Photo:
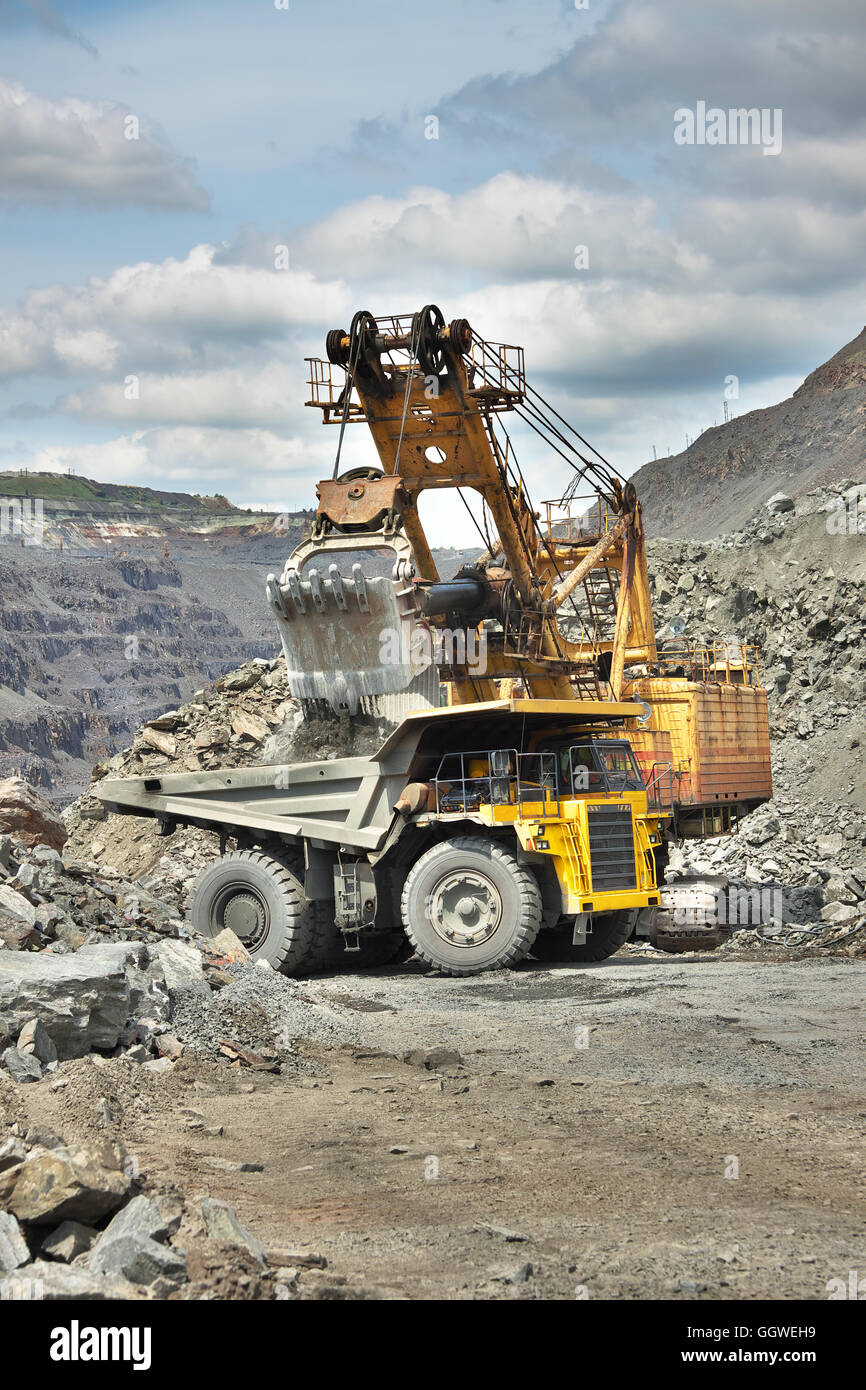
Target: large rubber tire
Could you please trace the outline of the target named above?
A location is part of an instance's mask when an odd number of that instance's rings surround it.
[[[282,857],[256,850],[228,853],[205,868],[195,881],[189,907],[189,919],[193,928],[204,936],[215,937],[225,927],[230,927],[248,949],[254,960],[263,959],[287,975],[302,975],[317,967],[316,957],[321,931],[314,905],[306,900],[298,889],[297,858],[289,851]]]
[[[308,974],[330,970],[334,963],[333,958],[339,944],[339,933],[335,924],[333,900],[313,901],[310,928],[310,942],[307,960],[303,973]],[[289,866],[300,880],[303,881],[303,860],[297,867],[289,861]]]
[[[572,943],[573,930],[571,925],[546,929],[540,933],[532,948],[534,958],[547,962],[578,963],[598,962],[611,956],[628,940],[634,925],[634,913],[631,909],[592,915],[592,929],[584,943],[576,945]]]
[[[404,884],[401,903],[402,919],[407,936],[417,955],[435,969],[456,976],[468,976],[514,964],[529,953],[542,922],[542,902],[539,884],[531,871],[520,865],[512,852],[497,841],[469,835],[441,842],[422,855],[412,868]]]

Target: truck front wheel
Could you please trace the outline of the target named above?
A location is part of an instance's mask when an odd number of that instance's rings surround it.
[[[282,859],[260,851],[235,851],[225,855],[205,868],[196,880],[189,907],[189,918],[194,930],[212,939],[225,928],[231,929],[255,959],[266,959],[273,967],[289,975],[303,974],[320,967],[318,945],[319,926],[314,906],[302,895],[298,879],[290,869],[291,858]]]
[[[401,907],[405,931],[418,956],[438,970],[455,976],[468,976],[514,964],[529,952],[541,926],[542,902],[538,882],[530,870],[520,865],[512,852],[501,844],[481,837],[469,836],[447,840],[426,851],[410,870],[403,889]]]
[[[536,959],[552,962],[571,963],[591,963],[605,959],[614,954],[628,939],[634,927],[637,914],[634,910],[625,909],[592,915],[591,928],[584,943],[576,944],[572,943],[573,929],[571,925],[552,927],[541,932],[533,947],[532,952]]]

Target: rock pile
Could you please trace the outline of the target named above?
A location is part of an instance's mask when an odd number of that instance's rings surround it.
[[[193,829],[164,840],[152,821],[106,815],[96,797],[85,797],[68,811],[64,826],[36,792],[11,782],[0,810],[17,835],[0,834],[0,1062],[5,1073],[23,1085],[53,1074],[65,1060],[96,1054],[122,1056],[154,1072],[168,1072],[185,1052],[239,1066],[298,1072],[314,1067],[295,1049],[296,1038],[335,1043],[354,1041],[356,1030],[350,1014],[315,998],[314,986],[302,987],[264,967],[254,967],[240,942],[229,931],[213,942],[195,935],[184,921],[188,889],[202,866],[218,853],[217,836]],[[195,701],[146,725],[133,748],[111,760],[111,772],[128,772],[209,764],[218,756],[230,766],[250,760],[253,750],[279,760],[279,742],[291,739],[298,706],[287,696],[283,664],[255,660],[197,695]],[[341,726],[304,726],[305,755],[336,756]],[[49,828],[63,852],[37,840]],[[127,877],[113,865],[119,861],[130,868]]]
[[[862,751],[866,724],[866,485],[847,481],[834,488],[816,488],[795,500],[778,493],[740,532],[706,544],[650,543],[649,568],[661,644],[688,639],[700,645],[718,639],[758,645],[763,683],[768,687],[775,796],[772,802],[746,818],[738,835],[701,842],[687,842],[671,855],[671,873],[725,873],[736,888],[784,888],[784,922],[790,926],[811,925],[815,935],[802,941],[834,941],[845,931],[845,953],[866,951],[862,924],[866,906],[866,780]]]
[[[0,949],[47,951],[59,955],[99,941],[145,940],[164,934],[175,934],[181,925],[176,903],[159,899],[140,884],[123,879],[115,870],[79,863],[43,843],[30,848],[6,835],[0,835]]]
[[[197,937],[91,945],[58,955],[50,951],[0,951],[0,1063],[16,1083],[36,1082],[56,1072],[61,1061],[99,1054],[120,1057],[158,1073],[167,1073],[186,1052],[214,1060],[226,1058],[237,1065],[292,1074],[315,1069],[297,1049],[298,1040],[337,1045],[358,1040],[351,1013],[321,998],[314,984],[289,980],[264,963],[253,964],[237,937],[227,930],[212,941]]]
[[[196,691],[191,701],[161,715],[141,726],[131,747],[94,768],[94,780],[106,775],[140,775],[171,771],[196,771],[257,761],[274,731],[296,721],[299,705],[290,698],[283,661],[258,658],[219,679],[214,687]]]
[[[819,733],[838,732],[841,756],[832,764],[840,792],[846,792],[861,761],[859,752],[866,686],[866,484],[845,483],[837,489],[816,489],[794,502],[779,494],[741,532],[707,544],[650,543],[649,568],[660,641],[675,640],[672,627],[698,644],[721,638],[759,646],[762,680],[770,692],[771,731],[775,740],[809,741]],[[780,772],[794,771],[799,778],[808,767],[794,756],[789,770],[784,748],[777,758]],[[860,796],[861,809],[866,809],[866,798]]]
[[[217,1297],[281,1299],[298,1297],[299,1268],[284,1268],[283,1262],[273,1267],[262,1243],[245,1228],[230,1205],[209,1197],[185,1198],[176,1188],[161,1189],[151,1196],[146,1190],[147,1180],[120,1144],[105,1141],[84,1148],[43,1129],[21,1134],[17,1124],[0,1148],[0,1300],[200,1299]],[[216,1281],[207,1278],[209,1269],[219,1270]]]

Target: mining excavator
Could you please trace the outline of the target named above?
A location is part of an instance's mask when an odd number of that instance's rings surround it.
[[[319,483],[315,524],[266,589],[281,637],[290,687],[307,716],[386,719],[393,729],[371,756],[102,781],[97,791],[110,810],[157,817],[166,832],[183,823],[219,830],[223,854],[200,874],[190,904],[192,925],[210,936],[229,926],[253,954],[294,975],[322,968],[341,950],[357,964],[385,963],[407,946],[440,972],[468,976],[525,958],[601,961],[634,935],[671,949],[718,943],[703,921],[677,920],[665,900],[664,871],[671,838],[730,833],[741,815],[772,796],[766,697],[754,649],[729,641],[706,648],[655,633],[640,502],[633,488],[526,380],[522,348],[483,340],[463,318],[449,322],[433,304],[411,315],[355,314],[349,329],[328,333],[325,359],[309,359],[309,405],[338,430],[333,476]],[[418,509],[423,491],[447,489],[479,529],[480,555],[441,578]],[[535,510],[504,419],[509,413],[524,422],[571,473],[564,492]],[[380,464],[340,469],[347,429],[366,423]]]

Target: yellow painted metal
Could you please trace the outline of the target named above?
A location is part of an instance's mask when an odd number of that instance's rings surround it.
[[[560,888],[563,915],[646,907],[659,901],[653,846],[661,842],[666,816],[650,808],[646,788],[607,792],[558,795],[553,788],[537,785],[537,798],[530,783],[521,777],[519,797],[514,783],[509,785],[508,800],[483,802],[472,811],[472,817],[490,828],[511,827],[525,853],[551,862]],[[615,890],[600,891],[593,883],[588,816],[592,807],[629,806],[635,870],[634,881]],[[489,772],[488,757],[480,752],[467,760],[467,775],[472,779],[483,779]],[[529,742],[537,747],[548,737],[562,732],[562,724],[556,722],[537,728]],[[468,811],[464,805],[450,812],[438,811],[437,821],[464,821]],[[573,711],[575,702],[549,702],[560,706],[560,712]],[[536,708],[541,702],[511,702],[515,705],[526,704]]]
[[[550,859],[560,885],[564,915],[586,912],[600,912],[644,907],[659,900],[651,838],[658,844],[661,837],[661,818],[648,812],[646,792],[628,790],[615,797],[587,796],[559,799],[543,792],[538,801],[521,800],[520,804],[482,804],[473,815],[490,827],[512,826],[524,852]],[[624,802],[631,806],[634,843],[635,881],[632,886],[609,891],[596,891],[593,886],[589,840],[588,813],[591,806],[620,805]],[[464,820],[465,812],[456,812],[453,819]],[[447,823],[449,817],[446,813],[438,818]]]
[[[447,724],[450,720],[466,718],[467,714],[479,720],[479,729],[483,730],[486,717],[502,714],[514,714],[534,718],[547,718],[581,726],[580,733],[585,735],[590,725],[609,726],[611,721],[634,720],[643,714],[644,706],[635,700],[609,701],[567,699],[540,699],[513,697],[464,705],[453,703],[434,709],[421,709],[409,712],[379,750],[379,757],[402,737],[401,730],[420,721],[443,724],[443,738],[447,739]],[[479,736],[479,741],[484,742],[483,731]]]
[[[491,693],[490,680],[520,678],[531,695],[540,698],[567,698],[576,679],[588,690],[602,696],[607,681],[599,672],[599,658],[610,652],[620,683],[624,666],[654,659],[655,645],[644,558],[640,508],[632,489],[615,482],[614,520],[588,542],[543,532],[521,479],[514,480],[509,463],[509,442],[501,440],[493,423],[497,410],[510,409],[523,398],[522,352],[519,373],[504,373],[500,390],[474,389],[470,377],[478,365],[474,355],[486,346],[475,338],[471,362],[459,352],[452,357],[447,374],[437,379],[435,391],[413,362],[391,365],[393,390],[383,392],[376,374],[357,373],[353,382],[358,401],[350,403],[350,418],[366,420],[386,476],[399,477],[406,500],[400,512],[421,580],[435,581],[439,576],[418,514],[418,498],[424,489],[471,488],[482,497],[495,527],[496,539],[483,563],[504,560],[503,572],[515,591],[521,615],[518,628],[506,629],[501,648],[493,647],[486,677],[481,681],[453,672],[452,697],[464,704],[486,700]],[[557,621],[557,603],[571,596],[592,570],[601,570],[612,593],[619,594],[620,616],[615,633],[602,631],[596,614],[588,612],[584,633],[577,638]],[[311,360],[312,405],[324,408],[326,420],[339,413],[329,365]],[[383,334],[382,344],[406,348],[412,334]],[[626,583],[619,582],[624,564],[628,572]],[[571,577],[581,563],[580,578]],[[593,608],[589,586],[585,598]]]
[[[539,549],[537,558],[540,587],[558,608],[582,583],[585,587],[590,619],[580,641],[568,641],[565,648],[571,660],[596,659],[604,652],[612,656],[612,687],[617,695],[616,675],[620,682],[627,667],[656,661],[657,653],[641,508],[628,484],[619,503],[630,510],[615,512],[599,500],[576,518],[571,507],[547,502],[544,543]],[[611,598],[616,602],[616,629],[606,634],[592,611],[593,575],[608,586]]]
[[[556,607],[560,607],[564,601],[586,577],[597,563],[615,548],[626,529],[629,517],[622,516],[613,529],[604,533],[592,548],[580,561],[555,587],[552,594],[552,601]]]

